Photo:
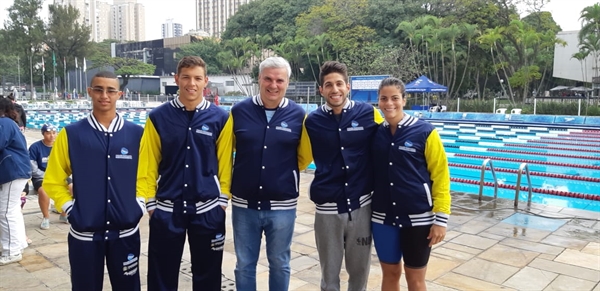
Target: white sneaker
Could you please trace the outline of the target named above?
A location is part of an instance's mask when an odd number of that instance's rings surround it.
[[[0,259],[0,265],[5,265],[21,261],[22,259],[22,254],[18,254],[20,255],[8,256],[1,256]]]
[[[50,228],[50,222],[48,218],[43,218],[41,223],[40,226],[41,229],[46,230]]]

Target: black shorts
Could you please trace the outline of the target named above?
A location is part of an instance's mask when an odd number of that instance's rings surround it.
[[[37,192],[42,185],[43,181],[43,179],[38,179],[34,178],[33,180],[32,178],[32,183],[35,191]],[[72,182],[72,180],[69,176],[66,180],[67,185],[71,184]]]
[[[404,266],[415,269],[422,268],[427,266],[431,251],[429,244],[430,240],[427,239],[432,225],[409,227],[404,227],[400,228],[396,226],[385,225],[373,222],[372,227],[373,239],[378,257],[381,262],[389,264],[398,264],[403,256]]]

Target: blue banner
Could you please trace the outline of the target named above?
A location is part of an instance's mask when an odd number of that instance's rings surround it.
[[[391,76],[387,75],[370,75],[366,76],[350,76],[350,87],[351,85],[350,97],[352,100],[365,102],[370,103],[377,103],[378,101],[377,91],[382,80]]]

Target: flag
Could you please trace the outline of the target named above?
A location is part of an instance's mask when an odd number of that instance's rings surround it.
[[[63,57],[64,69],[66,69],[66,57]]]
[[[76,56],[75,59],[75,68],[78,68],[78,61]]]
[[[42,72],[45,72],[45,65],[44,58],[42,55]]]
[[[57,66],[55,53],[53,51],[53,59],[52,57],[53,61],[53,66],[56,67]]]
[[[86,60],[84,56],[83,63],[83,70],[85,73],[86,69]]]

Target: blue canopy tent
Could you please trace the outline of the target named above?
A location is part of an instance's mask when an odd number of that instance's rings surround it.
[[[423,75],[418,78],[410,83],[406,84],[406,92],[413,93],[423,93],[423,103],[420,108],[421,110],[425,109],[424,98],[424,93],[437,92],[447,92],[447,87],[439,84],[432,81],[424,75]]]

